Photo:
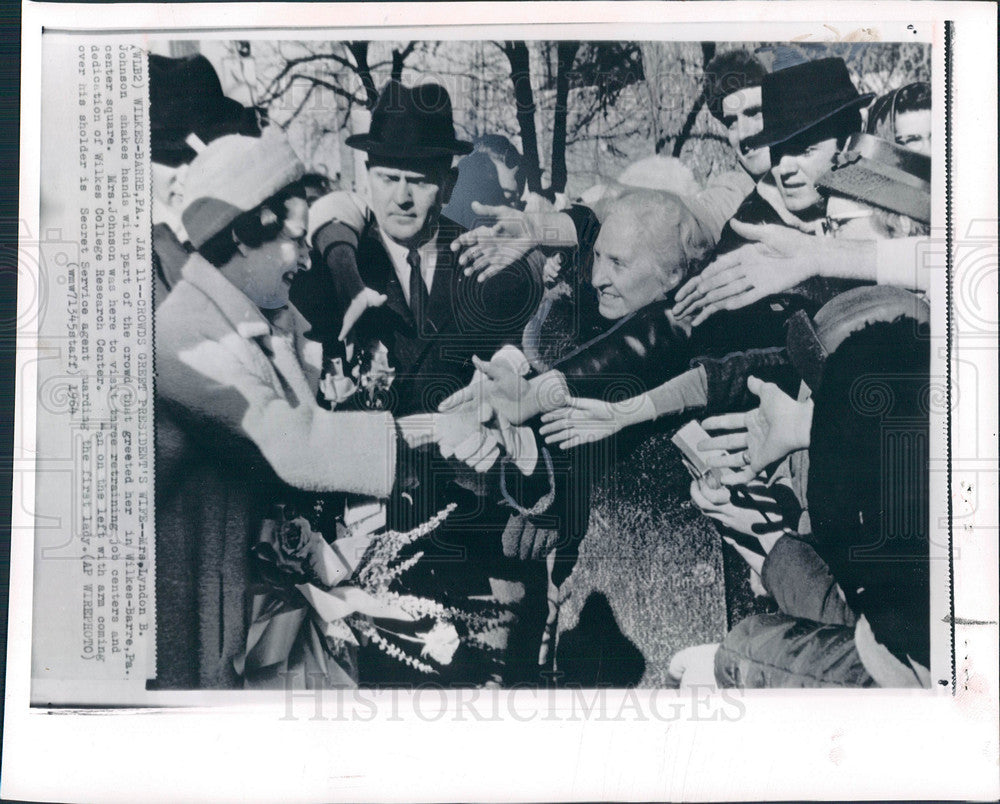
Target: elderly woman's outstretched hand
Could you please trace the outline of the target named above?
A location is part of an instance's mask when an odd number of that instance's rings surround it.
[[[543,425],[538,432],[545,437],[546,443],[564,450],[610,437],[625,427],[656,418],[652,403],[645,394],[619,402],[607,402],[598,399],[570,398],[565,406],[543,414],[541,418]]]

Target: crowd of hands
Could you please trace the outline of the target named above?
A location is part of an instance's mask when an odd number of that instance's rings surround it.
[[[735,250],[719,256],[703,271],[680,287],[675,295],[674,316],[697,326],[719,311],[741,309],[769,296],[787,291],[828,268],[831,273],[842,274],[844,252],[865,248],[863,241],[826,241],[789,227],[773,224],[752,224],[733,219],[730,224],[736,234],[749,242]],[[459,252],[458,260],[465,276],[484,282],[517,261],[534,248],[548,245],[552,229],[546,226],[544,215],[534,215],[505,206],[490,206],[473,201],[472,210],[478,216],[497,218],[496,224],[470,230],[456,238],[451,245],[452,251]],[[385,303],[386,296],[366,287],[351,303],[345,313],[339,339],[345,341],[364,311]],[[549,286],[557,278],[547,262],[543,281]]]
[[[516,455],[516,436],[528,420],[540,415],[539,437],[549,449],[567,450],[615,436],[621,430],[656,418],[654,408],[645,395],[617,401],[572,397],[557,370],[528,378],[527,362],[514,350],[503,349],[489,361],[474,357],[475,373],[469,385],[445,399],[434,416],[435,440],[444,456],[463,462],[480,473],[489,469],[503,454]],[[813,405],[810,400],[795,400],[775,385],[750,376],[747,387],[760,403],[750,411],[709,417],[700,423],[709,436],[696,445],[710,471],[692,482],[691,497],[703,512],[728,528],[758,537],[765,552],[785,529],[760,527],[774,519],[760,512],[773,507],[772,471],[787,455],[808,447]],[[696,327],[719,310],[734,310],[789,289],[817,272],[817,238],[786,227],[733,222],[734,227],[749,243],[719,258],[678,290],[672,314]],[[536,218],[509,208],[474,205],[475,213],[497,217],[497,224],[465,232],[452,245],[466,276],[484,281],[544,242]],[[764,558],[731,541],[757,571]],[[361,302],[361,311],[382,301],[376,295]],[[345,332],[354,324],[348,320]]]

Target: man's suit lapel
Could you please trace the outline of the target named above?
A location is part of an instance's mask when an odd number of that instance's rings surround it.
[[[436,239],[438,255],[432,285],[429,294],[425,320],[426,325],[420,336],[431,337],[450,326],[454,316],[453,301],[456,292],[457,274],[457,255],[450,250],[450,243],[458,234],[443,220]],[[390,258],[382,242],[376,222],[366,232],[359,255],[359,270],[366,285],[386,295],[388,301],[383,305],[412,327],[414,319]]]
[[[443,223],[437,235],[437,260],[425,318],[424,335],[431,337],[450,328],[454,314],[454,305],[457,276],[457,256],[449,247],[454,235]]]
[[[439,335],[454,328],[454,303],[457,296],[457,283],[460,278],[456,255],[450,249],[450,242],[458,235],[453,226],[443,221],[437,239],[438,257],[422,330],[417,332],[414,319],[392,264],[375,224],[369,228],[359,249],[359,270],[366,285],[386,295],[387,299],[381,310],[388,313],[395,322],[390,352],[393,364],[399,370],[401,388],[414,381],[432,352],[444,345]]]

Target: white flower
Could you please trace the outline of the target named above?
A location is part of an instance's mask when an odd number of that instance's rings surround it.
[[[454,626],[450,623],[437,621],[429,632],[416,634],[425,643],[420,655],[430,658],[439,664],[446,665],[450,663],[459,644],[458,634]]]
[[[349,378],[345,377],[342,373],[340,375],[327,373],[322,379],[319,384],[319,388],[325,399],[332,404],[340,404],[348,400],[355,392],[357,388],[356,384]]]

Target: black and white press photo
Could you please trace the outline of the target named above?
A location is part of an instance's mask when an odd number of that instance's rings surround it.
[[[925,711],[974,718],[968,690],[990,690],[989,673],[969,659],[991,638],[982,583],[962,584],[962,574],[994,565],[987,513],[990,418],[966,409],[996,389],[988,374],[968,368],[992,331],[981,299],[996,283],[988,220],[971,213],[958,145],[979,129],[953,125],[962,50],[937,18],[801,23],[797,17],[707,24],[692,6],[647,26],[621,3],[622,22],[536,25],[477,6],[425,24],[390,5],[378,23],[346,4],[343,19],[267,16],[223,19],[192,6],[189,28],[128,7],[115,30],[52,24],[39,33],[37,218],[28,218],[22,248],[35,254],[30,359],[17,380],[30,391],[31,482],[14,494],[30,523],[25,692],[31,715],[90,712],[96,728],[132,734],[149,714],[168,731],[198,722],[186,751],[208,763],[216,750],[260,765],[224,794],[249,799],[282,794],[265,776],[295,737],[306,756],[329,753],[330,776],[301,761],[330,798],[405,798],[420,756],[523,756],[528,773],[513,799],[749,797],[736,778],[751,759],[732,757],[733,778],[683,758],[698,739],[729,755],[794,741],[834,776],[878,749],[904,754]],[[419,800],[477,799],[506,772],[455,759],[447,785],[413,794]],[[605,789],[592,785],[607,751],[645,757],[636,776],[619,760]],[[789,760],[789,791],[819,765]],[[550,790],[534,777],[548,761],[561,783]],[[408,772],[380,777],[389,749]]]
[[[147,54],[112,45],[87,54],[83,66],[115,78],[143,67],[148,87],[149,216],[152,301],[153,562],[146,648],[149,690],[410,687],[913,687],[930,687],[929,282],[912,259],[914,239],[929,233],[932,126],[930,46],[918,43],[184,40],[154,41]],[[129,168],[115,169],[115,113],[105,129],[79,129],[95,194],[129,202]],[[84,645],[98,655],[113,651],[115,595],[98,582]],[[94,226],[92,267],[110,262],[126,231],[108,210],[106,230]],[[96,581],[115,560],[95,554]],[[79,270],[80,306],[86,306],[87,271]]]

